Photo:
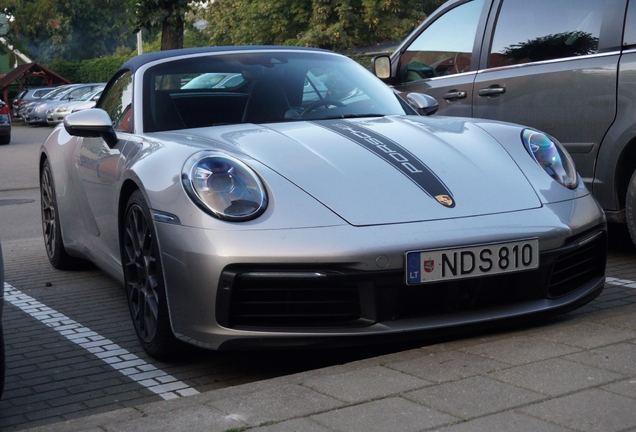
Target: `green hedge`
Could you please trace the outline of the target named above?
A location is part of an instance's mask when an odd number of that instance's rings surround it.
[[[135,54],[124,56],[115,56],[85,60],[80,62],[69,62],[62,60],[54,60],[48,67],[55,72],[67,79],[73,83],[84,83],[107,82],[110,77],[130,58]]]

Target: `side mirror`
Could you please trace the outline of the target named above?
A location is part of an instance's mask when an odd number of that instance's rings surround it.
[[[382,80],[389,80],[391,77],[391,66],[390,57],[387,55],[379,55],[372,58],[371,63],[371,70],[376,76]]]
[[[80,111],[67,115],[64,120],[64,128],[71,136],[88,137],[102,137],[110,148],[117,144],[118,139],[109,116],[103,109],[92,109],[90,110]]]
[[[406,98],[408,103],[412,107],[421,115],[429,116],[435,113],[439,109],[439,105],[436,99],[429,95],[424,94],[420,93],[409,93]]]

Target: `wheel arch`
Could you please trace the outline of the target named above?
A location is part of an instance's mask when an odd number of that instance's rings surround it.
[[[118,230],[120,249],[123,242],[123,233],[122,228],[124,225],[124,221],[126,213],[127,205],[130,198],[134,192],[141,189],[137,183],[130,179],[126,179],[122,185],[120,192],[118,203],[118,211],[117,216],[118,226]]]
[[[48,158],[48,156],[43,150],[40,154],[38,166],[39,177],[41,176],[44,163]]]

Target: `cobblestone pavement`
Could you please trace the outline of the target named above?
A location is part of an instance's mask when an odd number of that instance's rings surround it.
[[[161,363],[147,357],[137,342],[127,310],[123,289],[98,270],[91,268],[76,272],[59,272],[49,266],[39,238],[3,243],[7,282],[21,292],[116,344],[130,355],[187,387],[186,394],[201,393],[208,396],[222,389],[313,369],[342,371],[356,383],[369,381],[361,390],[341,376],[305,383],[321,395],[342,392],[337,399],[343,425],[348,412],[356,412],[361,401],[373,399],[378,406],[395,405],[395,409],[435,410],[441,424],[481,416],[486,412],[503,410],[509,404],[528,406],[542,401],[547,404],[546,395],[576,394],[580,387],[598,389],[609,383],[622,384],[626,393],[631,386],[625,378],[636,377],[636,252],[622,232],[613,236],[607,274],[611,278],[602,295],[587,306],[546,324],[506,333],[495,333],[409,350],[413,346],[401,346],[322,359],[307,358],[315,354],[296,353],[294,359],[278,354],[259,354],[258,358],[244,353],[215,353],[196,351],[185,361],[172,364]],[[4,321],[7,352],[7,379],[4,398],[0,403],[0,429],[9,431],[46,425],[47,430],[65,420],[87,418],[94,414],[114,412],[126,407],[144,407],[149,403],[161,401],[163,397],[107,362],[12,304],[6,303]],[[430,354],[449,350],[454,354],[447,358],[440,354],[433,360],[450,365],[461,361],[461,367],[429,370]],[[482,404],[475,402],[483,397],[475,391],[502,395],[500,399]],[[608,369],[603,366],[604,346],[617,358]],[[383,395],[388,388],[395,395],[409,389],[408,397],[388,401]],[[445,406],[451,401],[458,406],[450,417]],[[546,366],[550,372],[550,381],[544,377]],[[624,325],[620,323],[620,316],[629,317]],[[621,396],[621,403],[636,402]],[[202,395],[183,397],[197,401]],[[429,388],[432,383],[439,383],[435,391]],[[614,330],[608,339],[608,325]],[[341,362],[343,366],[327,367]],[[559,361],[547,361],[556,356]]]
[[[360,359],[342,364],[207,392],[179,399],[155,402],[35,428],[32,432],[202,431],[249,431],[266,432],[295,431],[488,431],[636,431],[636,287],[636,251],[620,235],[610,254],[607,285],[602,295],[586,306],[569,314],[537,324],[506,329]]]

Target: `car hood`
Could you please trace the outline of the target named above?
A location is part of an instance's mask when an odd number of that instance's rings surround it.
[[[189,143],[212,140],[258,161],[292,182],[349,223],[358,226],[412,222],[467,217],[517,211],[540,207],[541,202],[528,180],[502,145],[486,132],[469,120],[448,118],[429,119],[414,117],[381,117],[383,118],[282,123],[263,125],[239,125],[230,127],[189,130]],[[275,189],[272,198],[277,199]]]

